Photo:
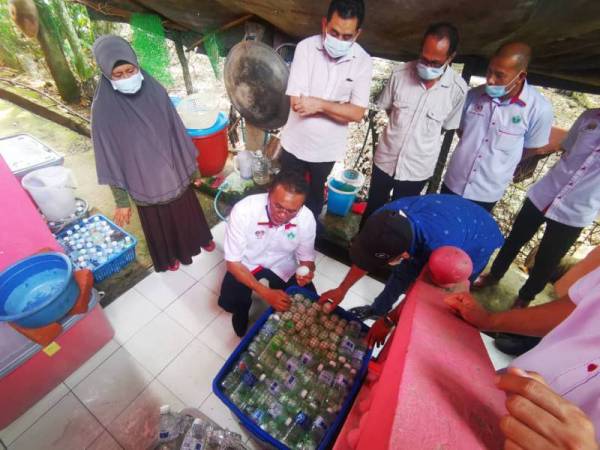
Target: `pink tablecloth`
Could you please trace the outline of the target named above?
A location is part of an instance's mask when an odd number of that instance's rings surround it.
[[[0,271],[18,260],[35,253],[46,246],[57,251],[62,251],[31,199],[20,183],[12,173],[2,157],[0,155]]]

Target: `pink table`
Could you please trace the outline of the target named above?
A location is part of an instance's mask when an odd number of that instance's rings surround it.
[[[498,426],[499,420],[505,413],[504,396],[494,385],[495,373],[478,332],[450,313],[442,300],[447,293],[425,282],[422,277],[410,290],[396,331],[379,358],[380,375],[377,381],[365,383],[334,446],[334,450],[423,449],[439,450],[502,449],[503,438]]]
[[[2,157],[0,156],[0,204],[0,270],[27,256],[34,254],[42,248],[47,247],[60,252],[61,248],[44,222],[26,191],[21,187],[20,183],[12,173]]]
[[[2,405],[0,409],[0,429],[4,428],[59,384],[93,355],[111,339],[114,333],[101,307],[97,304],[89,313],[56,339],[53,351],[44,352],[40,351],[16,369],[0,379],[0,397]],[[0,157],[0,244],[0,271],[21,259],[35,253],[44,248],[62,251],[29,196],[9,169],[2,157]],[[5,323],[0,323],[3,333],[18,333]],[[7,336],[3,334],[4,338],[10,337],[19,343],[21,336]]]

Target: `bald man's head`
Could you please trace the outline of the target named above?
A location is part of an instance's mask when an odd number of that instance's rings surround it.
[[[503,45],[495,52],[493,58],[504,58],[512,60],[518,70],[526,72],[531,58],[531,49],[529,45],[521,42],[511,42]]]
[[[513,42],[502,45],[491,58],[486,75],[487,84],[491,86],[506,86],[506,97],[511,97],[518,94],[521,90],[527,74],[528,65],[531,58],[531,48],[526,44],[518,42]]]

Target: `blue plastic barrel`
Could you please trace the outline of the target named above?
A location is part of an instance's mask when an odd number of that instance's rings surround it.
[[[357,193],[361,186],[352,186],[334,178],[331,178],[328,183],[328,189],[327,212],[334,215],[342,216],[346,216],[350,210],[355,200]]]

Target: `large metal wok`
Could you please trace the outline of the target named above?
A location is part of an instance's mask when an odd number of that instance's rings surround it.
[[[225,87],[232,103],[239,113],[251,124],[261,129],[270,130],[280,128],[287,122],[290,106],[289,97],[285,95],[289,73],[289,69],[281,57],[276,53],[274,49],[260,42],[254,41],[242,41],[234,46],[230,51],[226,60],[224,70]]]

